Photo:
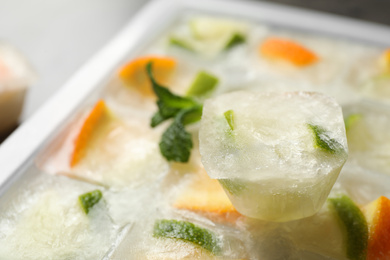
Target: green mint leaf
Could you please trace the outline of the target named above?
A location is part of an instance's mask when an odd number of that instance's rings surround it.
[[[168,161],[188,162],[193,145],[191,135],[186,131],[184,126],[186,125],[200,120],[202,112],[202,106],[190,98],[185,97],[181,97],[172,93],[165,87],[159,85],[155,80],[152,73],[152,63],[148,63],[146,69],[149,77],[152,83],[153,89],[158,98],[157,104],[159,109],[158,112],[153,115],[151,122],[151,126],[154,127],[168,119],[174,118],[173,122],[162,135],[159,145],[161,153]]]
[[[161,140],[159,144],[160,150],[163,156],[169,161],[184,162],[188,162],[193,144],[191,136],[185,129],[183,121],[184,121],[186,115],[192,113],[194,109],[187,110],[183,110],[178,114],[173,122],[163,134]]]
[[[309,129],[311,129],[314,135],[314,139],[315,143],[314,146],[332,154],[334,154],[341,151],[345,151],[344,150],[341,144],[334,139],[330,138],[326,130],[323,128],[317,125],[308,124]]]
[[[85,213],[88,214],[90,210],[93,206],[99,202],[102,197],[102,192],[99,190],[95,190],[81,195],[79,197],[79,201]]]
[[[245,43],[246,39],[245,36],[239,33],[234,33],[227,43],[224,49],[227,50],[235,46],[240,44]]]
[[[221,252],[220,239],[212,232],[207,229],[199,227],[190,222],[184,221],[172,220],[168,220],[165,219],[161,220],[157,220],[154,225],[153,236],[156,237],[169,238],[178,239],[190,242],[207,250],[215,254],[219,254]]]
[[[158,84],[155,80],[152,71],[152,62],[149,62],[146,66],[147,73],[152,83],[152,86],[154,91],[157,96],[160,103],[165,107],[181,109],[189,108],[199,104],[190,98],[183,97],[176,95],[171,92],[165,87]]]

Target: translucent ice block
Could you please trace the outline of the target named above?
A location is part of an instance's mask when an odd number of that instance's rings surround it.
[[[348,161],[352,163],[357,164],[366,168],[383,173],[390,174],[390,134],[389,130],[390,124],[390,112],[387,107],[373,104],[369,102],[360,102],[348,106],[343,109],[345,117],[347,138],[350,154]]]
[[[109,217],[103,194],[103,198],[91,208],[87,215],[83,210],[79,202],[79,195],[98,189],[96,186],[72,180],[65,177],[45,175],[42,174],[28,185],[19,191],[19,195],[13,198],[2,210],[0,217],[0,259],[101,259],[115,239],[116,228]]]
[[[340,106],[332,99],[322,94],[306,92],[276,93],[266,93],[246,92],[242,91],[226,94],[205,102],[199,136],[202,161],[209,176],[219,180],[237,210],[246,216],[273,221],[287,221],[311,216],[320,209],[334,184],[343,165],[347,158],[348,150],[343,119]]]

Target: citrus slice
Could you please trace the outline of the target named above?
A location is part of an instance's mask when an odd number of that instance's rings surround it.
[[[215,55],[232,48],[247,41],[246,38],[248,29],[246,24],[244,23],[227,19],[210,17],[197,17],[190,20],[189,25],[190,32],[189,35],[184,33],[180,32],[174,37],[180,41],[175,40],[173,44],[186,49],[190,49],[195,52],[206,55]],[[170,40],[170,41],[172,45],[172,40]]]
[[[193,52],[194,50],[192,45],[191,47],[191,43],[183,39],[173,36],[171,36],[169,40],[169,43],[174,46],[180,47],[180,48]]]
[[[233,206],[217,180],[214,180],[208,177],[206,173],[202,172],[197,175],[179,194],[173,205],[175,208],[188,210],[197,212],[217,220],[221,220],[225,221],[234,222],[240,215]]]
[[[390,200],[382,195],[378,199],[363,207],[362,210],[368,222],[369,234],[367,254],[367,259],[370,260],[372,259],[381,260],[389,259],[390,253],[390,245],[389,241],[390,237]]]
[[[265,40],[260,46],[259,50],[261,55],[269,59],[282,60],[286,61],[296,66],[302,67],[310,65],[314,63],[319,59],[317,55],[313,52],[305,47],[293,41],[280,38],[272,37]]]
[[[380,65],[383,71],[383,73],[388,74],[390,73],[390,49],[386,49],[388,50],[385,50],[380,59]]]
[[[247,27],[243,24],[235,21],[221,18],[203,17],[199,17],[191,20],[189,25],[190,25],[191,32],[194,37],[199,40],[214,40],[224,38],[229,38],[235,33],[245,32]]]
[[[346,238],[347,257],[351,259],[363,260],[366,259],[368,238],[368,228],[367,223],[365,217],[359,208],[347,195],[342,195],[337,197],[328,199],[340,221],[341,227],[345,230]]]
[[[86,150],[98,129],[102,126],[106,124],[112,117],[104,101],[103,100],[99,100],[91,111],[88,115],[83,124],[79,133],[76,138],[73,152],[71,156],[70,166],[73,167],[79,163],[86,154]]]
[[[352,114],[348,116],[345,120],[345,125],[347,133],[348,133],[348,130],[355,126],[362,118],[363,116],[360,114]]]
[[[164,219],[156,221],[154,225],[153,236],[156,237],[169,238],[178,239],[192,243],[201,247],[215,254],[219,254],[221,251],[220,241],[218,237],[212,232],[207,229],[199,227],[190,222],[174,220],[168,220]]]
[[[81,195],[79,197],[79,201],[82,208],[86,214],[88,214],[91,208],[101,200],[102,196],[102,192],[99,190],[95,190]]]
[[[206,97],[210,95],[215,89],[219,81],[218,78],[204,71],[200,71],[196,76],[193,82],[187,91],[186,95],[188,96],[201,97]]]
[[[150,81],[147,75],[146,70],[146,66],[149,62],[153,62],[153,74],[157,82],[163,85],[167,84],[167,82],[171,76],[176,66],[176,60],[172,58],[167,57],[151,56],[144,56],[131,61],[122,67],[119,71],[119,76],[127,85],[135,88],[142,94],[146,96],[154,96]]]

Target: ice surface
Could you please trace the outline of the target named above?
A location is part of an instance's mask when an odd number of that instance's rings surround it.
[[[248,238],[247,232],[234,228],[217,225],[208,220],[194,214],[181,215],[168,210],[162,211],[157,209],[152,216],[139,222],[134,224],[132,228],[112,255],[110,259],[119,259],[123,260],[128,259],[240,259],[244,257],[251,259],[248,254],[248,248],[252,245]],[[191,222],[197,226],[206,229],[215,234],[218,241],[218,246],[222,249],[218,254],[211,253],[205,249],[187,241],[177,239],[161,237],[154,237],[153,232],[155,221],[165,219]]]
[[[84,121],[84,117],[81,117],[68,128],[64,134],[63,140],[59,145],[53,144],[46,157],[41,164],[44,171],[53,174],[61,174],[115,189],[120,189],[131,186],[135,186],[150,182],[163,177],[169,170],[168,164],[165,159],[161,156],[158,145],[158,141],[161,134],[160,130],[151,129],[148,122],[142,121],[135,119],[115,119],[100,128],[94,130],[98,132],[88,144],[86,155],[78,164],[73,167],[70,166],[70,159],[74,150],[74,142]]]
[[[351,116],[355,116],[355,120],[352,120],[349,125],[347,131],[348,145],[350,153],[349,156],[349,161],[374,171],[390,174],[390,134],[389,130],[390,124],[390,112],[388,108],[383,106],[374,104],[369,102],[359,102],[345,107],[343,110],[347,123],[350,117]]]
[[[347,157],[347,148],[343,118],[340,106],[332,99],[321,94],[304,92],[276,93],[233,92],[205,102],[199,135],[202,162],[209,176],[220,180],[237,210],[247,216],[276,221],[283,221],[300,218],[312,215],[321,207],[336,179]],[[308,124],[319,126],[324,129],[323,138],[340,146],[332,152],[316,148],[315,139],[313,133]],[[228,125],[223,113],[229,110],[234,110],[234,129],[230,134]]]
[[[87,216],[79,205],[78,196],[95,189],[98,187],[59,176],[41,175],[19,193],[1,213],[0,226],[1,233],[0,238],[0,259],[100,259],[106,252],[115,238],[116,228],[109,217],[107,208],[103,199],[92,208]]]

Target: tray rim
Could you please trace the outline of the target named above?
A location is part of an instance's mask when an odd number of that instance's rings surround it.
[[[21,171],[32,163],[34,157],[53,133],[60,127],[95,89],[122,61],[128,54],[135,51],[140,44],[140,39],[144,38],[154,21],[156,26],[164,26],[159,23],[160,19],[170,20],[165,17],[170,14],[176,19],[183,10],[199,12],[214,13],[224,15],[237,16],[285,27],[312,31],[322,34],[331,34],[337,37],[346,37],[390,47],[390,26],[363,21],[331,14],[278,4],[258,1],[210,0],[152,0],[136,13],[118,34],[84,65],[48,100],[9,137],[0,146],[0,197],[7,188]],[[315,19],[316,23],[310,22]]]

